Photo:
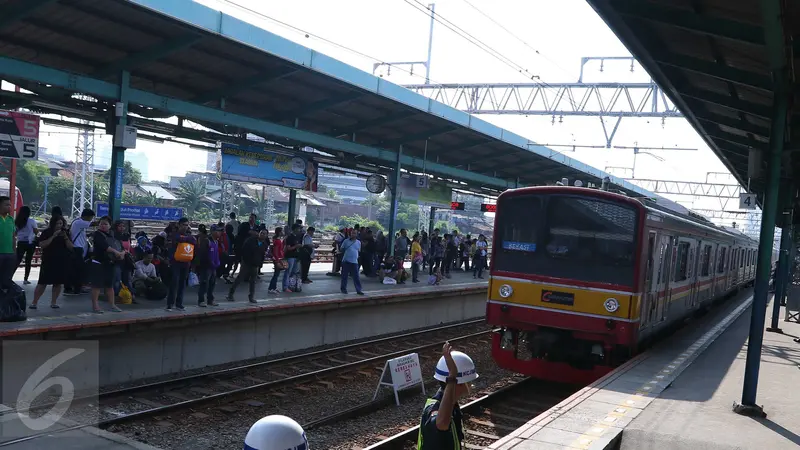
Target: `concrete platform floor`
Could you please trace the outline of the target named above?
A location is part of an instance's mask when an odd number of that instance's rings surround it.
[[[723,333],[731,327],[736,329],[748,321],[753,292],[747,288],[701,317],[692,320],[682,328],[653,347],[573,395],[492,445],[491,449],[502,450],[565,449],[606,450],[619,448],[620,440],[624,450],[657,449],[725,449],[737,447],[701,447],[693,440],[681,447],[681,440],[687,437],[687,429],[696,430],[698,435],[705,435],[705,442],[714,441],[722,425],[715,425],[714,419],[724,422],[742,419],[731,412],[732,401],[740,398],[741,382],[734,382],[736,394],[725,397],[722,406],[713,405],[708,408],[718,409],[720,417],[702,410],[702,403],[712,397],[713,388],[727,371],[734,356],[729,353],[720,353],[718,342],[731,345],[738,351],[744,341]],[[718,359],[707,362],[714,370],[687,378],[683,376],[694,366],[694,362],[710,355]],[[674,396],[673,385],[686,385],[683,395],[679,395],[669,405],[654,404]],[[757,449],[772,449],[782,447],[751,445],[740,448]],[[725,430],[726,438],[733,438],[734,431]],[[765,379],[770,376],[764,370]]]
[[[197,306],[197,288],[186,287],[184,297],[185,312],[176,311],[165,312],[166,300],[154,301],[139,299],[137,304],[119,305],[123,312],[117,313],[110,311],[102,296],[99,305],[106,310],[104,314],[91,313],[91,304],[88,293],[77,296],[61,296],[58,301],[59,309],[49,308],[52,288],[48,287],[41,299],[37,310],[28,310],[28,320],[24,322],[0,323],[0,336],[12,334],[33,333],[45,330],[54,330],[72,325],[90,323],[99,325],[114,322],[127,323],[169,316],[178,316],[202,313],[243,311],[255,306],[248,303],[248,284],[242,282],[235,294],[235,303],[224,300],[231,285],[218,278],[214,298],[220,306],[203,308]],[[320,263],[312,265],[310,277],[314,282],[303,286],[303,293],[292,293],[268,294],[267,290],[272,274],[272,268],[266,265],[264,275],[257,281],[256,292],[257,307],[270,307],[283,308],[314,303],[331,302],[360,298],[382,297],[395,292],[401,295],[474,288],[487,285],[486,280],[474,280],[470,272],[454,271],[451,279],[446,279],[438,286],[431,286],[426,283],[428,277],[422,278],[420,283],[407,283],[403,285],[383,285],[375,278],[360,277],[366,297],[357,296],[351,280],[348,281],[349,295],[340,294],[340,277],[325,276],[331,264]],[[32,302],[38,272],[35,267],[30,276],[31,285],[22,285],[23,271],[18,269],[14,279],[26,290],[28,303]]]
[[[769,416],[765,419],[755,419],[732,413],[732,402],[741,400],[751,312],[750,307],[656,399],[623,430],[621,450],[641,450],[658,449],[697,450],[760,449],[770,450],[797,449],[800,445],[800,345],[792,340],[800,336],[800,324],[783,321],[781,311],[779,326],[785,334],[765,333],[760,370],[757,401]],[[770,322],[772,304],[767,308],[767,327]]]
[[[15,415],[0,416],[0,447],[16,450],[35,450],[50,449],[73,450],[161,450],[156,447],[135,441],[126,437],[91,427],[80,428],[67,431],[61,431],[78,424],[69,420],[63,419],[46,430],[49,434],[27,440],[19,439],[24,436],[29,436],[31,432],[19,432],[20,422]],[[22,442],[10,443],[17,440]]]

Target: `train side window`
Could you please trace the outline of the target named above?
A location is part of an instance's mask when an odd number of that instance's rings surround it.
[[[725,265],[727,253],[727,247],[722,247],[720,250],[720,255],[718,261],[717,273],[723,273]]]
[[[711,253],[712,249],[711,245],[706,245],[703,250],[701,262],[701,276],[705,277],[709,275],[710,267]]]
[[[689,250],[690,244],[687,242],[681,242],[678,246],[677,264],[676,264],[673,281],[682,281],[687,279],[688,267],[689,254]]]

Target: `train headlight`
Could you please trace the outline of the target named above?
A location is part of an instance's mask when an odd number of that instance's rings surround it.
[[[510,297],[513,293],[513,289],[510,285],[506,284],[503,284],[499,289],[499,295],[504,298],[506,298]]]
[[[610,313],[612,313],[616,312],[619,308],[619,303],[616,299],[612,298],[608,298],[604,303],[604,306],[606,310]]]

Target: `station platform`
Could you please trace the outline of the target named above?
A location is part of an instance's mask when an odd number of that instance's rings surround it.
[[[753,291],[747,289],[703,317],[689,322],[686,326],[645,353],[629,361],[615,371],[588,386],[494,444],[491,449],[516,450],[541,449],[639,450],[660,449],[701,450],[756,449],[796,449],[800,444],[800,391],[793,388],[800,380],[800,344],[793,341],[800,333],[800,324],[780,321],[784,334],[765,333],[759,381],[758,404],[764,406],[767,419],[756,419],[739,415],[732,411],[733,402],[741,399]],[[767,316],[771,316],[771,304]]]
[[[350,280],[348,295],[340,293],[340,278],[313,269],[330,269],[329,263],[312,268],[310,278],[315,282],[304,285],[301,293],[268,294],[267,290],[272,272],[268,266],[257,284],[255,305],[248,302],[248,286],[244,282],[237,290],[234,303],[224,300],[230,285],[218,279],[216,290],[217,307],[197,307],[197,288],[186,288],[184,299],[185,311],[164,311],[166,301],[138,300],[139,304],[120,305],[124,312],[92,313],[88,294],[60,298],[61,309],[49,309],[50,292],[48,288],[40,301],[38,310],[28,310],[28,321],[13,323],[0,323],[0,340],[98,341],[100,346],[100,385],[120,383],[315,347],[483,317],[485,312],[486,280],[474,280],[471,273],[457,272],[436,287],[423,282],[398,285],[383,285],[375,278],[362,277],[364,296],[357,295]],[[33,284],[24,286],[31,303],[36,278],[33,272],[30,278]]]

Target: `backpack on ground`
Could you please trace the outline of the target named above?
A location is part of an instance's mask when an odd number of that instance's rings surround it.
[[[27,317],[26,308],[27,308],[26,295],[25,291],[18,285],[12,282],[10,285],[0,287],[0,322],[13,322],[26,321]]]
[[[302,292],[302,282],[301,278],[298,273],[297,275],[293,275],[289,277],[289,290],[293,292]]]

